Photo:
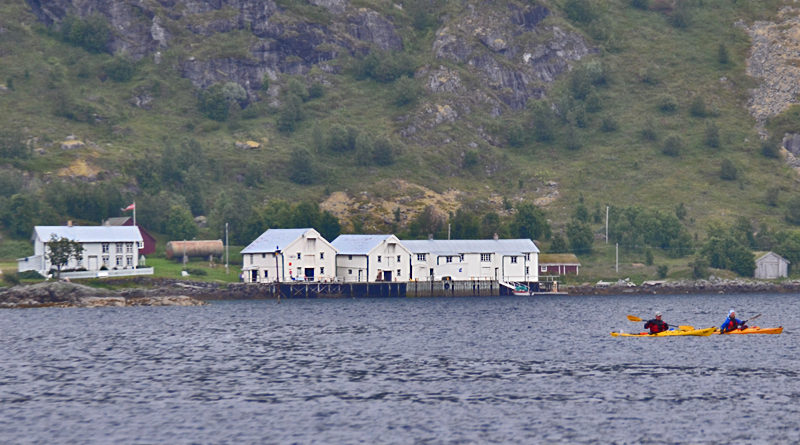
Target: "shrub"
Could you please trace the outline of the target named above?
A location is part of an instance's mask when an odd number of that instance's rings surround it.
[[[778,204],[780,190],[778,187],[772,187],[766,190],[765,197],[765,202],[770,206],[775,208]]]
[[[318,82],[312,84],[308,91],[309,99],[314,99],[322,97],[324,94],[324,88],[322,84]]]
[[[384,138],[378,138],[375,142],[373,148],[373,158],[375,163],[380,166],[385,166],[392,165],[395,161],[395,149],[389,140]]]
[[[69,15],[65,17],[60,26],[60,33],[63,40],[73,45],[78,46],[90,52],[98,53],[106,51],[112,34],[111,28],[106,19],[98,14],[89,16],[85,19]]]
[[[669,22],[673,27],[681,29],[687,28],[690,24],[692,17],[691,12],[689,8],[688,2],[684,1],[676,2],[675,6],[671,13],[669,18]]]
[[[764,141],[761,146],[761,152],[763,156],[770,158],[780,158],[780,147],[776,144],[769,141]]]
[[[644,10],[648,10],[650,6],[650,1],[648,0],[630,0],[630,5],[635,8]]]
[[[719,133],[719,129],[714,122],[710,122],[706,124],[705,130],[704,141],[706,145],[710,147],[715,148],[719,147],[720,141]]]
[[[200,276],[205,276],[207,275],[207,271],[205,269],[197,268],[187,268],[185,271],[191,275]]]
[[[678,107],[677,100],[673,96],[667,95],[663,95],[657,99],[657,107],[661,112],[666,113],[672,113],[676,111]]]
[[[297,184],[304,185],[308,185],[313,183],[317,175],[316,169],[310,154],[306,149],[299,149],[295,151],[290,159],[288,170],[289,170],[289,180]]]
[[[417,83],[411,78],[404,75],[395,82],[394,89],[394,101],[395,105],[400,106],[416,103],[416,102],[421,94],[421,90]]]
[[[734,164],[730,160],[726,159],[721,162],[720,178],[724,180],[736,180],[738,176],[738,171]]]
[[[356,141],[358,137],[358,130],[352,127],[346,127],[338,124],[332,126],[329,131],[327,142],[327,147],[329,151],[340,152],[350,151],[356,148]]]
[[[227,120],[229,115],[229,104],[223,93],[221,85],[216,84],[200,92],[198,100],[198,106],[202,114],[211,119],[216,121],[223,122]]]
[[[589,0],[567,0],[563,7],[566,15],[572,21],[580,23],[588,23],[594,20],[598,16]]]
[[[717,56],[719,64],[723,65],[727,65],[729,62],[729,52],[725,44],[724,43],[720,43],[718,47]]]
[[[7,273],[2,275],[3,279],[4,282],[11,286],[15,286],[19,284],[20,284],[20,279],[17,273]]]
[[[667,277],[668,273],[668,266],[664,265],[659,265],[657,268],[657,276],[661,279],[663,279]]]
[[[618,124],[616,120],[612,117],[609,116],[602,119],[601,126],[601,130],[604,132],[613,132],[617,130],[618,128]]]
[[[785,219],[790,223],[797,225],[800,225],[800,196],[794,196],[787,202],[786,207]]]
[[[126,58],[122,57],[114,57],[112,60],[106,63],[103,68],[106,75],[112,80],[116,82],[126,82],[132,79],[135,72],[135,64]]]
[[[475,151],[467,151],[464,156],[462,163],[462,167],[465,169],[471,169],[478,165],[479,161],[479,154]]]
[[[658,135],[656,129],[655,123],[649,118],[645,123],[644,127],[641,129],[640,133],[643,139],[650,141],[658,141]]]
[[[695,117],[706,117],[708,114],[707,106],[703,97],[698,95],[694,97],[690,105],[690,114]]]
[[[666,139],[662,148],[662,153],[668,156],[675,157],[679,156],[681,151],[683,147],[683,141],[679,136],[675,135],[671,135]]]
[[[36,271],[30,270],[28,271],[20,272],[16,274],[20,279],[26,279],[31,280],[36,279],[40,279],[44,278],[43,276]]]

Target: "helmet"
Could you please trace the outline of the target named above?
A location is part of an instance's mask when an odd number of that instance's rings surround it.
[[[662,316],[662,315],[661,311],[656,311],[655,314],[656,317]]]
[[[735,314],[735,310],[734,309],[730,309],[729,313],[729,317],[730,315],[734,315]]]

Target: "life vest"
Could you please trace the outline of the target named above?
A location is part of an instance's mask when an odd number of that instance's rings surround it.
[[[667,325],[661,320],[654,319],[646,322],[645,328],[649,328],[651,334],[658,333],[667,330]]]

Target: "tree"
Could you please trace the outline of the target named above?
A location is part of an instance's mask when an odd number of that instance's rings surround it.
[[[720,43],[718,47],[717,55],[718,61],[718,63],[722,65],[726,65],[728,64],[730,60],[729,56],[729,52],[726,45],[724,43]]]
[[[169,211],[166,223],[165,231],[169,238],[173,240],[180,240],[193,239],[197,234],[197,227],[191,214],[187,208],[180,206],[172,206]]]
[[[202,114],[211,119],[216,121],[223,122],[228,119],[230,110],[230,105],[226,98],[221,85],[215,84],[205,90],[201,91],[198,98],[198,105]]]
[[[397,106],[402,107],[402,106],[416,103],[421,93],[421,89],[415,80],[407,76],[402,76],[394,83],[394,101]]]
[[[567,236],[569,240],[570,249],[574,253],[583,253],[587,254],[592,252],[593,233],[589,224],[573,218],[567,225]]]
[[[706,124],[704,138],[705,144],[710,147],[715,148],[719,147],[720,143],[719,129],[714,122],[710,122]]]
[[[734,164],[728,159],[724,159],[721,163],[720,178],[724,180],[730,180],[728,181],[736,180],[738,175],[738,171]]]
[[[75,258],[78,262],[82,257],[84,247],[78,242],[65,237],[59,238],[56,234],[52,234],[50,240],[47,242],[45,250],[45,257],[51,264],[51,266],[55,266],[57,270],[57,278],[60,278],[61,269],[68,264],[71,258]]]
[[[317,170],[309,152],[304,149],[296,149],[291,157],[288,168],[289,179],[296,184],[303,185],[308,185],[314,182],[318,175]]]
[[[564,253],[568,252],[567,244],[562,234],[557,232],[552,238],[551,244],[549,250],[550,253]]]
[[[789,222],[796,225],[800,225],[800,196],[794,196],[787,202],[786,207],[785,219]]]
[[[543,211],[531,203],[523,203],[518,206],[512,222],[512,231],[515,236],[522,238],[538,239],[542,237],[550,238],[551,229]]]
[[[683,147],[683,142],[680,136],[675,135],[671,135],[666,139],[662,148],[662,153],[668,156],[675,157],[679,156],[681,151]]]
[[[475,239],[479,238],[480,232],[480,223],[477,215],[462,207],[457,210],[455,214],[451,219],[451,223],[452,237],[455,239]]]

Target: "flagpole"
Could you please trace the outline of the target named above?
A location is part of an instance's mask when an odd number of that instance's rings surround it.
[[[133,225],[136,226],[136,209],[135,200],[133,203]]]

